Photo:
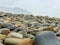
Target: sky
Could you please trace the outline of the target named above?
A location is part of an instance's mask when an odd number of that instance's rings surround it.
[[[0,7],[7,7],[16,8],[14,7],[25,9],[32,13],[32,14],[36,15],[40,15],[53,17],[60,17],[60,0],[0,0]]]

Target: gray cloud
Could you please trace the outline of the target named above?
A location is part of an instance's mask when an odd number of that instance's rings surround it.
[[[46,15],[59,17],[60,13],[60,0],[0,0],[0,8],[1,6],[6,7],[18,7],[23,8],[28,10],[34,14],[39,15]]]

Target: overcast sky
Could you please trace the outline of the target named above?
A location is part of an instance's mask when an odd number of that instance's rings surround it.
[[[60,17],[60,0],[0,0],[0,7],[16,7],[25,9],[36,15],[45,15],[57,17]]]

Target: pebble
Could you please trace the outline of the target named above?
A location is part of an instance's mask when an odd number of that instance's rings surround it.
[[[18,39],[23,38],[23,35],[15,32],[14,32],[10,32],[7,37],[10,38],[20,38]]]
[[[0,34],[0,40],[4,40],[8,37],[6,35]]]
[[[56,33],[56,36],[60,36],[60,31]]]
[[[2,29],[2,34],[7,35],[10,33],[10,29],[6,28],[2,28],[1,31]]]
[[[16,28],[16,26],[12,24],[4,23],[3,24],[3,28],[7,28],[11,30],[17,29]]]
[[[1,42],[0,45],[3,45]]]
[[[27,34],[27,38],[34,39],[35,37],[35,36],[31,34]]]

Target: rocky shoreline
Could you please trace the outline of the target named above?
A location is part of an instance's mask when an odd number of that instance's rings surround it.
[[[56,36],[57,40],[60,41],[60,18],[51,17],[45,16],[38,16],[28,15],[20,14],[16,14],[6,13],[0,12],[0,45],[34,45],[35,44],[34,41],[36,39],[38,40],[40,38],[36,38],[36,34],[37,35],[40,34],[40,33],[45,31],[49,32],[49,31],[53,32]],[[41,44],[37,44],[35,45],[39,45]],[[53,44],[48,43],[51,45]],[[49,34],[48,32],[47,34]],[[43,45],[42,43],[41,45]],[[52,35],[53,35],[53,34],[52,33]],[[42,35],[42,37],[43,37],[43,36]],[[51,37],[51,39],[52,39],[52,38]],[[43,42],[43,41],[42,40],[42,42]],[[48,45],[48,44],[47,43],[47,45]],[[57,45],[57,44],[56,43],[56,45]]]

